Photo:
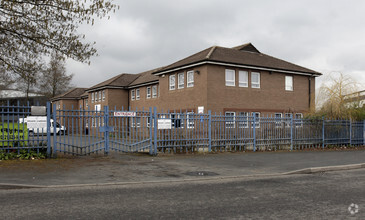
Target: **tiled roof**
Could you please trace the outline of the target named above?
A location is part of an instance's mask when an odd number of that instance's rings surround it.
[[[104,87],[128,87],[128,85],[138,78],[139,75],[135,74],[128,74],[124,73],[116,76],[98,84],[87,89],[87,91],[96,89]]]
[[[85,88],[73,88],[62,94],[54,97],[50,99],[52,100],[51,101],[57,100],[60,99],[71,99],[78,98],[85,92]]]
[[[134,86],[138,85],[152,82],[157,81],[158,81],[158,76],[151,74],[159,70],[164,67],[159,67],[161,68],[158,68],[144,72],[137,74],[138,76],[138,78],[132,82],[129,86]]]
[[[199,63],[205,61],[217,62],[230,64],[243,65],[253,67],[267,68],[272,69],[286,71],[292,71],[302,73],[306,73],[318,75],[321,75],[321,73],[306,68],[259,52],[251,43],[250,43],[232,48],[227,48],[215,46],[208,48],[188,57],[169,65],[154,73],[155,74],[171,70],[185,66]]]

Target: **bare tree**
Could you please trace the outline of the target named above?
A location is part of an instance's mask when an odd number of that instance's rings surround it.
[[[47,66],[42,72],[39,85],[41,86],[41,90],[43,94],[44,94],[48,97],[53,97],[62,93],[66,91],[71,87],[71,83],[73,76],[73,74],[69,75],[66,74],[65,61],[64,57],[62,55],[55,53],[53,53],[49,62]]]
[[[118,7],[109,0],[19,0],[0,0],[0,66],[4,66],[6,71],[20,74],[25,72],[27,67],[23,60],[29,60],[34,64],[38,64],[39,57],[48,56],[55,51],[69,58],[82,62],[87,62],[91,56],[96,55],[95,43],[83,43],[84,35],[77,33],[78,26],[83,23],[93,24],[95,18],[104,18],[110,11],[114,11]]]
[[[350,76],[339,73],[333,72],[328,78],[324,80],[324,82],[320,88],[316,100],[318,109],[317,113],[324,115],[328,117],[337,118],[351,118],[355,109],[359,107],[359,97],[355,96],[359,90],[359,84],[354,80]]]
[[[15,82],[16,81],[14,77],[6,71],[5,70],[4,68],[0,66],[0,90],[3,90],[11,88],[11,87]]]
[[[18,73],[17,82],[18,90],[25,92],[26,96],[26,99],[29,100],[29,93],[33,91],[34,91],[35,87],[37,83],[37,79],[39,78],[39,74],[41,70],[42,69],[39,68],[43,66],[39,63],[31,63],[33,62],[29,60],[24,62],[24,67],[21,72],[20,70]]]

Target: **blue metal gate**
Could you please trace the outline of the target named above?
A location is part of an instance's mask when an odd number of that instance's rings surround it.
[[[62,153],[77,155],[86,155],[94,153],[102,153],[107,154],[111,151],[128,152],[132,153],[141,152],[147,152],[152,154],[152,131],[149,125],[152,120],[152,110],[148,111],[111,110],[106,105],[103,110],[69,110],[55,109],[57,106],[53,106],[55,110],[53,111],[52,118],[66,128],[66,132],[61,132],[61,134],[55,134],[50,138],[53,146],[53,154]]]

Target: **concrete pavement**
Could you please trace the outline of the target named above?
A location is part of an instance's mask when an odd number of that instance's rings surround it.
[[[43,187],[73,185],[125,184],[166,181],[183,181],[200,180],[204,178],[232,178],[246,176],[271,175],[277,175],[296,173],[323,172],[333,170],[346,169],[365,168],[365,150],[351,150],[347,151],[316,151],[280,152],[232,153],[168,155],[160,155],[155,157],[143,154],[121,154],[115,153],[108,156],[101,155],[97,156],[74,157],[27,161],[0,161],[0,188],[25,187],[39,186]]]

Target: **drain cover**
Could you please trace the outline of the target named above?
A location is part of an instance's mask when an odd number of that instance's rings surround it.
[[[194,176],[213,176],[220,175],[214,172],[206,171],[192,171],[194,172],[189,172],[185,173],[185,175]]]

